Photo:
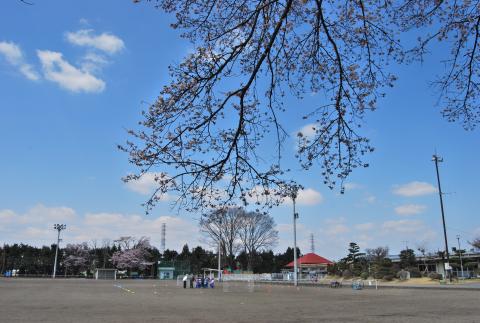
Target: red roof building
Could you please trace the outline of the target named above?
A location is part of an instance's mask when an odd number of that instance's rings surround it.
[[[315,267],[325,267],[329,265],[333,264],[333,262],[329,260],[314,253],[308,253],[303,256],[297,259],[297,265],[300,267],[310,268]],[[294,266],[294,262],[292,261],[285,266],[293,268]]]

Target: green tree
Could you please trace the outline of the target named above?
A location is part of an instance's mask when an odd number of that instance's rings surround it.
[[[181,260],[186,261],[190,261],[191,253],[189,249],[188,244],[185,244],[182,249],[181,253],[178,255],[178,259]]]
[[[416,257],[413,249],[405,249],[400,252],[400,265],[401,269],[407,269],[411,267],[415,267],[416,265]]]
[[[294,260],[294,249],[290,247],[288,247],[284,253],[282,253],[275,255],[274,261],[274,265],[272,269],[272,272],[276,272],[277,273],[281,272],[282,269],[286,269],[286,265]],[[299,248],[297,246],[297,256],[299,257],[301,256],[301,252]]]
[[[366,249],[366,259],[368,260],[368,264],[370,269],[370,274],[377,279],[382,278],[386,275],[391,275],[391,269],[392,265],[391,261],[387,258],[389,250],[388,247],[378,247],[371,249]]]
[[[253,265],[253,269],[254,273],[270,273],[274,272],[275,261],[275,257],[274,254],[272,250],[267,250],[269,251],[264,251],[258,254],[255,258],[256,260]]]
[[[175,260],[178,256],[178,252],[174,250],[166,249],[163,254],[163,258],[162,259],[166,261],[171,261]]]
[[[365,254],[360,252],[360,248],[357,243],[353,242],[352,241],[349,245],[348,252],[349,252],[345,260],[349,264],[349,268],[354,276],[359,276],[362,272],[365,266],[364,260],[363,257]]]
[[[204,249],[200,246],[196,246],[198,247],[193,248],[191,252],[190,265],[191,263],[191,269],[193,273],[200,273],[202,270],[202,268],[217,268],[217,254],[210,251]]]

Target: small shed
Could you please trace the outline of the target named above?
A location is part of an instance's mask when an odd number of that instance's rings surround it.
[[[158,269],[159,279],[164,280],[169,280],[174,279],[174,277],[175,267],[158,267]]]
[[[191,269],[189,261],[185,261],[179,260],[172,261],[160,260],[158,263],[158,279],[175,279],[176,277],[191,273]]]

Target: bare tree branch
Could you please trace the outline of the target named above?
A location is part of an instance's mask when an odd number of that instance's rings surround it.
[[[435,40],[453,39],[451,57],[445,61],[447,71],[435,83],[440,89],[444,116],[451,121],[462,120],[466,129],[473,129],[480,119],[479,96],[480,92],[478,43],[480,18],[478,1],[407,0],[395,2],[375,0],[371,1],[297,0],[214,1],[206,0],[157,0],[156,6],[174,15],[176,20],[172,27],[182,30],[182,36],[195,44],[196,49],[179,64],[170,67],[171,82],[162,89],[156,101],[144,112],[140,130],[130,130],[131,139],[121,149],[129,154],[129,161],[138,168],[138,173],[125,176],[124,181],[138,180],[146,172],[156,172],[157,188],[146,203],[147,212],[167,193],[172,192],[177,196],[176,207],[193,211],[253,203],[266,208],[279,204],[291,185],[298,185],[282,165],[283,143],[287,136],[283,111],[295,109],[284,105],[284,98],[288,93],[302,100],[304,95],[319,94],[314,105],[302,107],[297,113],[312,126],[313,134],[297,133],[298,149],[295,157],[305,171],[319,164],[324,183],[332,189],[339,185],[343,193],[343,182],[355,168],[369,166],[364,157],[374,149],[361,130],[365,113],[376,109],[378,99],[384,96],[385,88],[393,86],[396,77],[387,71],[391,62],[403,62],[406,58],[423,59],[429,44]],[[398,39],[399,32],[431,27],[431,32],[412,50],[405,52]]]

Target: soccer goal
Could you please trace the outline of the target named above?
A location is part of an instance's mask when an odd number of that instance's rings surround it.
[[[95,275],[95,279],[98,280],[116,280],[117,278],[117,270],[115,269],[107,269],[104,268],[100,269],[96,269]]]

